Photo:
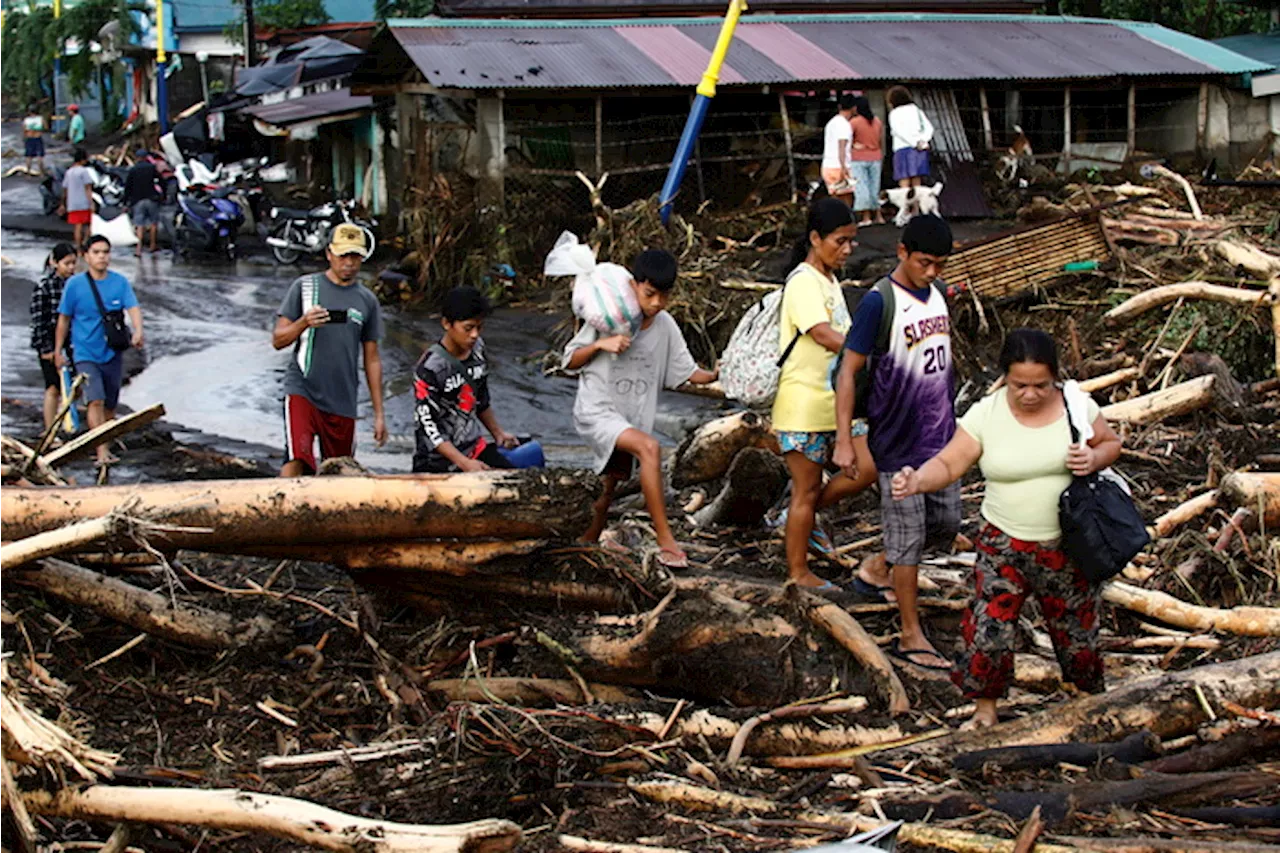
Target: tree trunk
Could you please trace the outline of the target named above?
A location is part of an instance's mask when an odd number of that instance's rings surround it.
[[[1220,484],[1220,490],[1225,502],[1230,506],[1246,509],[1256,512],[1262,507],[1263,519],[1269,528],[1280,525],[1280,472],[1254,473],[1235,472],[1226,476]]]
[[[1280,274],[1280,257],[1265,252],[1255,246],[1232,240],[1221,240],[1214,246],[1221,257],[1234,267],[1242,267],[1248,272],[1265,279]]]
[[[165,596],[142,589],[120,580],[55,559],[46,559],[36,568],[11,570],[4,575],[7,582],[35,587],[79,606],[93,610],[132,627],[177,643],[203,649],[223,649],[278,644],[286,641],[287,635],[275,622],[260,614],[248,620],[237,620],[227,614],[183,603],[173,604]]]
[[[968,752],[955,756],[951,763],[959,771],[973,772],[989,766],[998,768],[1002,771],[1017,771],[1053,767],[1062,762],[1083,766],[1092,766],[1107,758],[1128,764],[1140,763],[1159,754],[1160,740],[1147,731],[1133,733],[1120,742],[1096,744],[1090,743],[1068,743],[1005,747]]]
[[[248,546],[241,552],[246,555],[288,558],[330,563],[343,569],[356,571],[395,570],[402,572],[439,573],[461,577],[475,575],[478,567],[503,558],[528,556],[548,544],[543,540],[525,539],[508,541],[481,542],[452,540],[423,541],[419,540],[337,543],[321,546],[301,545]]]
[[[178,823],[231,831],[260,832],[297,843],[345,853],[411,853],[497,853],[515,848],[522,836],[519,826],[504,820],[485,820],[462,824],[437,826],[396,823],[353,816],[294,798],[230,789],[206,790],[95,786],[82,790],[63,789],[55,793],[36,791],[22,795],[30,813],[91,821],[120,821],[151,824]]]
[[[1149,530],[1153,538],[1166,537],[1180,526],[1217,506],[1219,499],[1219,492],[1215,489],[1185,501],[1157,518]]]
[[[1228,662],[1208,665],[1177,673],[1164,673],[1121,683],[1103,694],[1087,696],[1041,712],[985,729],[966,731],[888,751],[886,755],[911,754],[944,754],[1015,745],[1111,741],[1146,728],[1164,740],[1192,732],[1208,718],[1196,695],[1197,686],[1216,703],[1231,701],[1246,707],[1274,707],[1280,700],[1280,651]]]
[[[1244,306],[1263,306],[1267,298],[1267,292],[1212,284],[1201,281],[1190,281],[1156,287],[1139,293],[1107,312],[1103,317],[1107,322],[1114,324],[1128,321],[1154,308],[1183,299],[1197,299]]]
[[[1174,385],[1165,389],[1103,407],[1100,413],[1110,422],[1126,422],[1138,425],[1149,424],[1197,410],[1213,402],[1215,377],[1207,375]]]
[[[589,523],[592,503],[581,498],[597,490],[597,479],[588,472],[532,468],[524,471],[469,474],[285,478],[137,484],[124,486],[56,488],[6,488],[0,492],[0,539],[15,540],[81,520],[103,516],[130,501],[131,513],[162,519],[168,524],[212,529],[212,533],[157,532],[154,541],[171,546],[233,553],[244,546],[434,538],[514,539],[577,536]]]
[[[806,594],[809,618],[826,631],[863,666],[876,682],[879,691],[891,714],[900,714],[910,712],[910,703],[905,690],[888,658],[871,637],[853,617],[836,604],[824,601],[814,594]]]
[[[730,465],[724,486],[713,501],[693,514],[694,523],[700,526],[725,525],[752,527],[759,525],[765,514],[782,496],[789,478],[786,467],[777,454],[770,450],[748,447],[739,452]]]
[[[12,569],[32,561],[57,555],[101,540],[105,541],[113,538],[122,528],[122,519],[113,513],[105,517],[80,522],[34,535],[15,542],[9,542],[0,547],[0,568]]]
[[[1280,637],[1280,608],[1248,606],[1241,606],[1227,610],[1193,605],[1162,592],[1142,589],[1113,580],[1102,587],[1103,599],[1116,606],[1120,606],[1176,627],[1196,631],[1216,631],[1254,637]]]
[[[771,435],[769,419],[753,411],[743,411],[712,420],[694,431],[682,444],[675,454],[671,477],[672,485],[677,488],[718,479],[726,473],[741,450],[748,447],[762,447],[779,453],[778,441]]]
[[[1178,754],[1157,759],[1146,763],[1143,768],[1152,772],[1171,774],[1211,772],[1215,770],[1241,766],[1249,757],[1260,758],[1280,746],[1280,727],[1250,728],[1230,733],[1221,740],[1194,747]]]

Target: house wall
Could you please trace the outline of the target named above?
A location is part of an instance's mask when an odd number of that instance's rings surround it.
[[[195,54],[203,50],[213,56],[229,57],[241,55],[243,51],[240,46],[232,43],[220,32],[178,32],[177,52]]]

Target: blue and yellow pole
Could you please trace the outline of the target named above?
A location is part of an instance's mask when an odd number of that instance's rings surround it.
[[[65,43],[60,39],[54,59],[53,100],[53,115],[51,131],[55,133],[61,129],[61,124],[59,120],[58,83],[61,73],[61,55]],[[62,0],[54,0],[53,7],[53,15],[55,20],[61,18]]]
[[[167,134],[169,130],[169,107],[167,95],[165,36],[164,0],[156,0],[157,54],[156,58],[157,74],[156,86],[158,121],[161,135]]]
[[[703,77],[696,90],[696,96],[660,195],[660,213],[664,225],[668,222],[673,202],[681,183],[688,161],[691,156],[711,101],[715,94],[720,71],[731,43],[741,12],[747,8],[746,0],[731,0],[716,44]]]

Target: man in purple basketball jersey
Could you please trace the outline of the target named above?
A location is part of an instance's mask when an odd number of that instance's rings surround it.
[[[952,234],[945,220],[932,215],[915,217],[905,226],[897,252],[899,264],[887,278],[889,289],[877,286],[858,303],[846,341],[837,400],[837,444],[833,461],[838,465],[852,462],[851,441],[847,439],[854,408],[854,376],[870,361],[870,382],[867,410],[870,449],[879,474],[885,554],[864,563],[853,583],[858,591],[886,599],[886,592],[895,595],[902,621],[901,637],[890,650],[895,657],[926,669],[949,670],[950,663],[938,654],[922,630],[917,606],[919,561],[926,548],[950,545],[958,531],[961,514],[960,484],[956,481],[942,491],[894,502],[889,482],[903,466],[918,467],[947,444],[956,429],[949,311],[943,293],[934,286],[952,249]]]

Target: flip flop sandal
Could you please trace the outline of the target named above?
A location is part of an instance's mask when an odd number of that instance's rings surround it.
[[[924,663],[914,659],[917,656],[932,656],[942,658],[938,653],[925,650],[905,650],[900,647],[899,640],[895,638],[888,647],[887,654],[896,660],[930,671],[950,673],[952,667],[948,665],[944,666],[928,663]]]
[[[811,534],[808,541],[808,548],[810,552],[817,556],[828,559],[834,559],[836,556],[834,543],[831,538],[826,532],[816,528]]]
[[[881,603],[889,603],[885,595],[886,591],[892,591],[892,587],[873,584],[863,579],[855,573],[850,585],[853,592],[862,597]]]
[[[659,551],[656,556],[657,562],[668,569],[677,570],[687,569],[689,565],[688,555],[683,552],[671,549],[664,548]]]

